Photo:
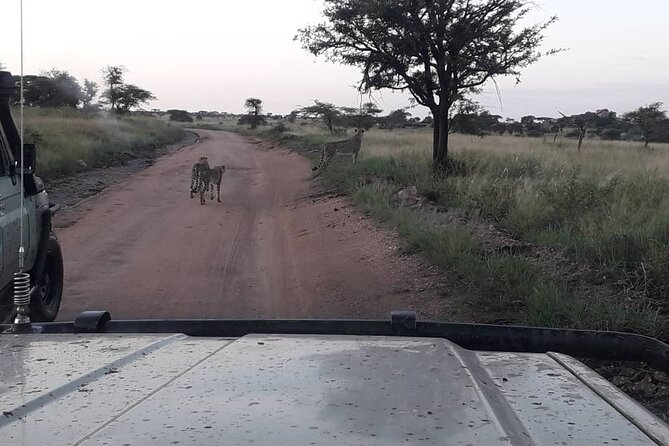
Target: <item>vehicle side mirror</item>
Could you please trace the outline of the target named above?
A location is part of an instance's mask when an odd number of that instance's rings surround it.
[[[24,174],[31,174],[35,173],[37,159],[36,158],[36,145],[27,143],[23,145],[24,153]],[[20,163],[19,166],[20,169]]]

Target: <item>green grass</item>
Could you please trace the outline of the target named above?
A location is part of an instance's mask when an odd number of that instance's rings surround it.
[[[493,314],[502,314],[515,322],[538,326],[637,331],[653,335],[662,335],[659,313],[648,304],[630,303],[618,298],[592,300],[580,298],[576,292],[552,279],[523,255],[500,254],[487,251],[476,238],[467,224],[453,223],[437,227],[422,218],[420,214],[409,209],[394,207],[392,203],[392,195],[396,189],[392,184],[377,182],[352,188],[345,178],[349,177],[346,167],[331,170],[327,177],[330,182],[346,189],[357,204],[379,220],[395,228],[407,245],[407,250],[419,252],[432,263],[447,270],[450,278],[473,290],[477,308]],[[362,170],[366,170],[368,160],[362,162]]]
[[[669,334],[669,324],[660,310],[667,302],[669,280],[669,179],[652,166],[669,165],[669,157],[664,146],[645,152],[620,144],[588,142],[591,152],[579,154],[564,141],[552,142],[526,138],[492,138],[505,144],[496,149],[489,141],[454,135],[453,172],[447,175],[433,171],[428,147],[414,145],[430,141],[426,131],[386,132],[371,130],[363,143],[362,159],[356,166],[344,159],[334,162],[322,175],[324,181],[351,196],[356,203],[375,217],[397,229],[409,249],[420,253],[433,263],[446,269],[450,278],[459,281],[473,293],[477,307],[517,322],[540,326],[624,330],[659,336]],[[394,206],[392,196],[400,189],[412,185],[436,207],[464,212],[471,222],[489,222],[522,240],[563,250],[572,260],[605,272],[609,285],[596,293],[565,281],[522,254],[504,254],[486,250],[466,222],[437,226],[418,211]],[[265,130],[253,131],[242,129],[243,134],[272,138],[291,148],[310,153],[324,141],[334,139],[322,131],[296,131],[280,134]],[[538,144],[533,152],[526,146],[532,143]],[[512,149],[514,140],[519,144],[516,153]],[[387,144],[385,153],[380,147]]]
[[[170,125],[159,119],[138,117],[119,117],[100,112],[87,112],[69,109],[35,109],[27,108],[25,112],[25,122],[26,142],[34,142],[38,147],[38,174],[46,179],[67,175],[88,168],[107,165],[115,158],[121,156],[134,156],[137,152],[151,150],[183,139],[183,128]]]

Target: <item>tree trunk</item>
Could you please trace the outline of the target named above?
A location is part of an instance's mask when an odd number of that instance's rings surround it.
[[[433,161],[437,161],[438,152],[438,147],[440,122],[436,118],[433,124]]]
[[[581,150],[583,139],[585,135],[585,131],[580,131],[579,134],[578,146],[577,150],[580,152]]]
[[[648,147],[649,143],[649,133],[645,133],[645,143],[644,147]]]
[[[435,107],[436,108],[430,108],[433,116],[433,161],[436,161],[438,157],[438,145],[439,137],[440,121],[439,117],[440,117],[439,109]]]
[[[115,99],[114,99],[116,94],[114,89],[113,84],[110,84],[108,91],[109,91],[109,95],[110,109],[115,112]]]
[[[329,118],[327,121],[327,126],[331,134],[335,134],[334,133],[332,122]]]
[[[252,127],[252,129],[254,129],[258,127],[258,112],[257,107],[255,110],[254,108]]]
[[[439,124],[438,137],[436,145],[436,154],[435,163],[442,167],[447,167],[448,161],[448,149],[449,127],[449,121],[448,112],[441,110],[439,118]]]

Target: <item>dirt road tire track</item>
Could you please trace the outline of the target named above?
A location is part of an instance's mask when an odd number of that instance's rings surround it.
[[[153,165],[56,216],[55,224],[63,249],[65,261],[65,288],[59,320],[70,320],[83,310],[106,309],[115,319],[162,318],[386,318],[391,309],[415,308],[423,318],[449,318],[453,314],[442,294],[436,272],[424,267],[416,258],[398,256],[396,238],[356,212],[344,198],[326,198],[310,178],[310,163],[302,156],[279,149],[264,150],[236,134],[198,130],[201,140],[157,161]],[[188,198],[191,165],[198,155],[207,155],[212,164],[225,164],[227,168],[221,186],[221,203],[208,200],[204,206]]]

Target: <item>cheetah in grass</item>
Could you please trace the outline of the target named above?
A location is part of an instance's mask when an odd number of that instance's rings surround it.
[[[354,164],[356,163],[361,148],[362,134],[364,133],[364,129],[356,129],[355,135],[349,139],[326,143],[323,146],[319,163],[311,169],[314,171],[318,171],[317,176],[331,161],[337,153],[352,154],[352,159]]]

